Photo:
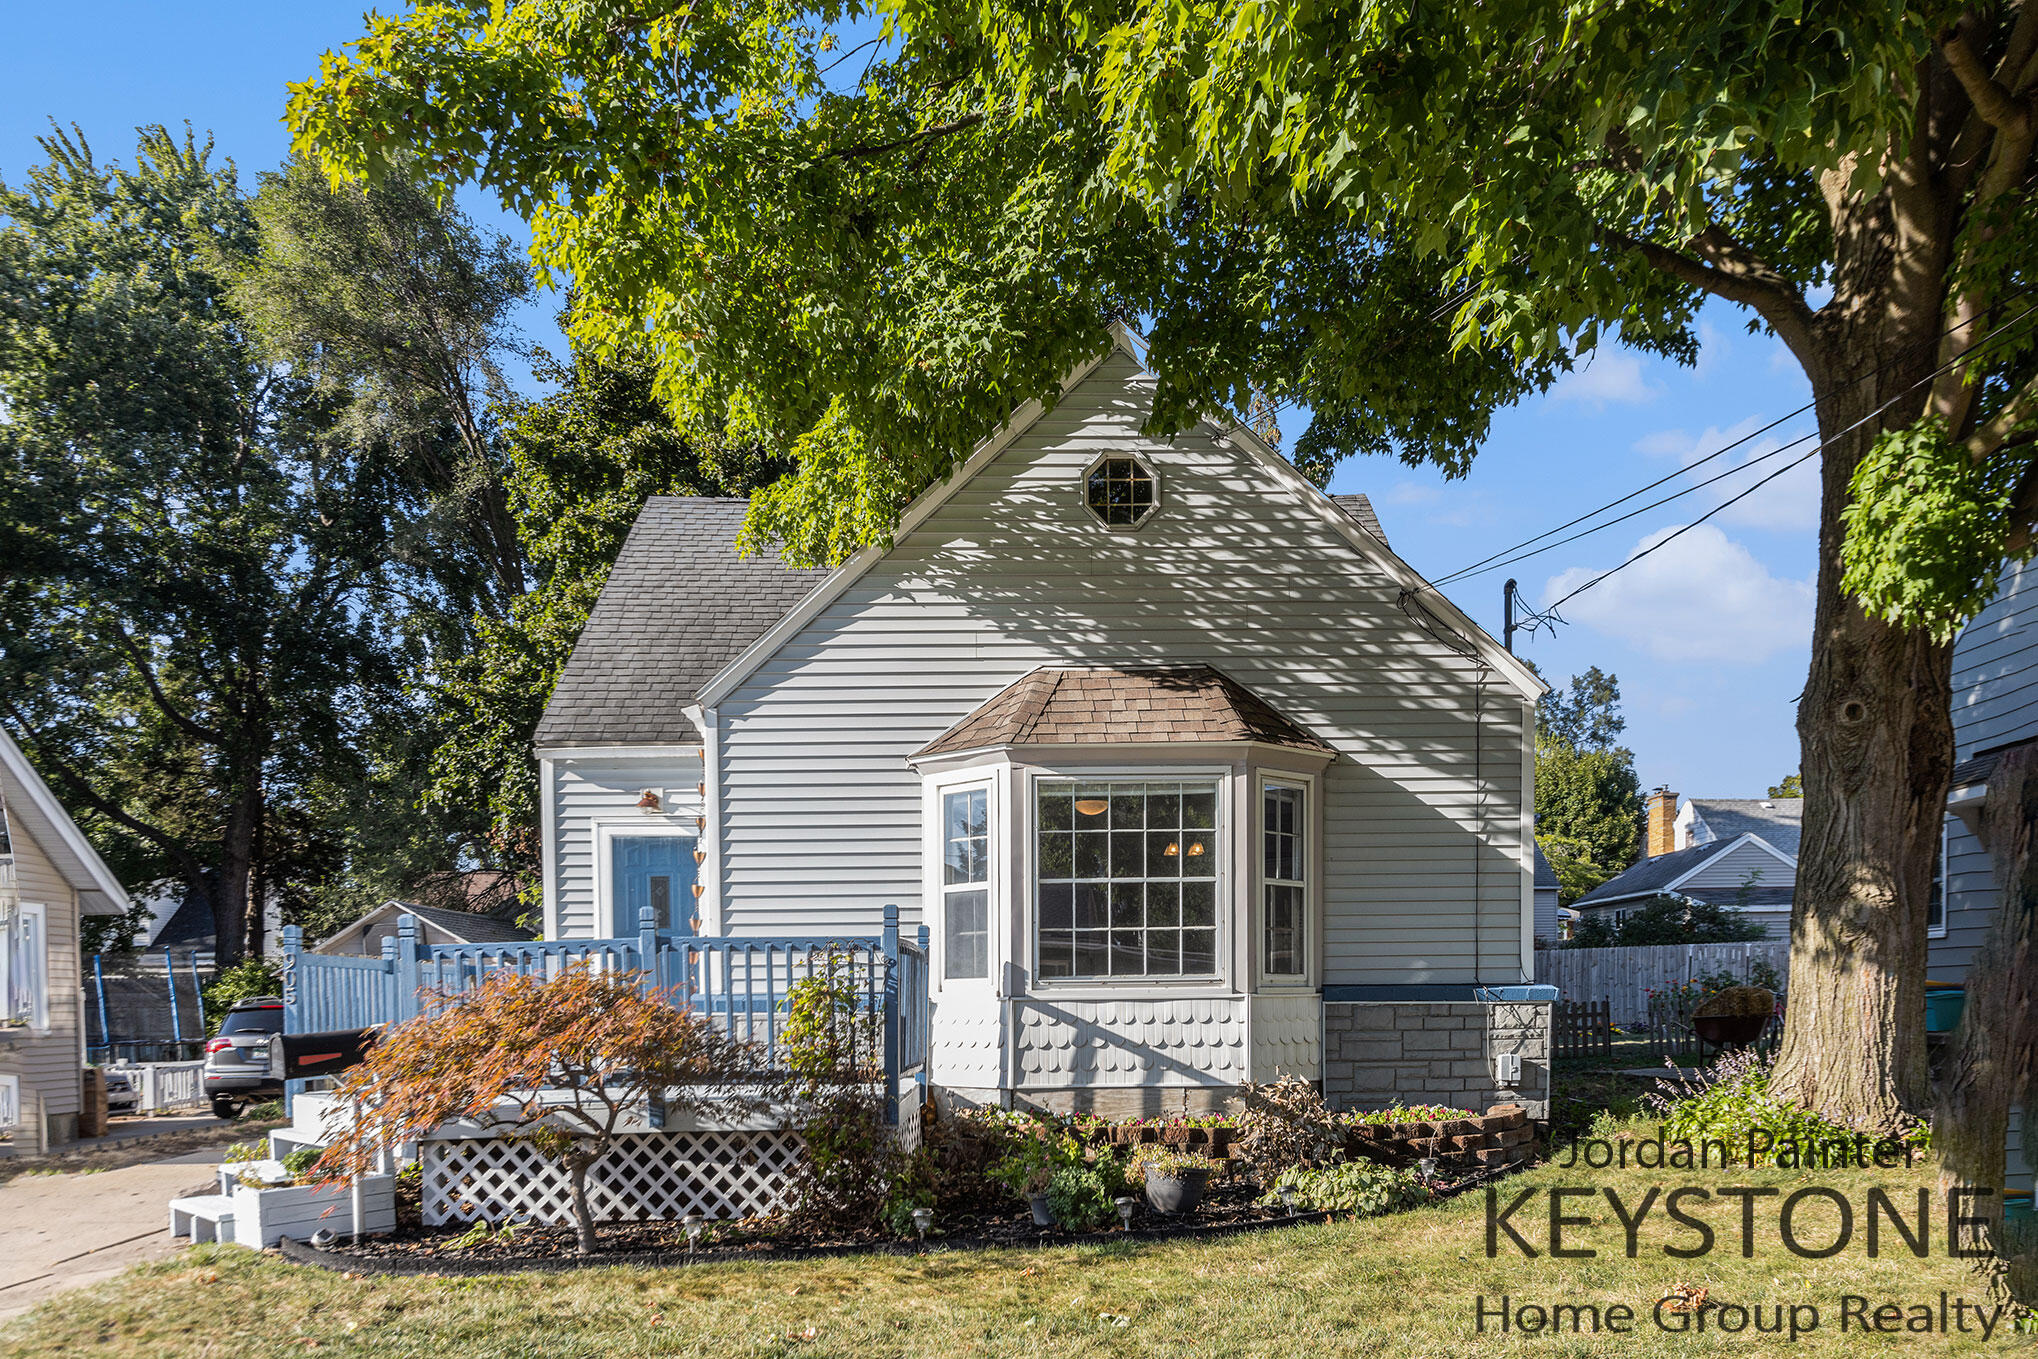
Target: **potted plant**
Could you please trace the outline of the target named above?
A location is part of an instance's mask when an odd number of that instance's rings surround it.
[[[1148,1203],[1156,1212],[1166,1215],[1177,1215],[1192,1212],[1205,1192],[1214,1163],[1207,1156],[1163,1147],[1149,1151],[1145,1147],[1135,1163],[1143,1170],[1145,1195]]]
[[[1048,1192],[1054,1173],[1052,1166],[1043,1164],[1030,1171],[1023,1182],[1021,1191],[1028,1201],[1035,1226],[1052,1227],[1054,1223]]]

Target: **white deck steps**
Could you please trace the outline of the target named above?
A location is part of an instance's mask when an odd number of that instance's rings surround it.
[[[189,1236],[193,1244],[208,1242],[229,1243],[234,1241],[235,1204],[232,1196],[225,1194],[207,1194],[174,1199],[169,1206],[169,1230],[173,1237]]]

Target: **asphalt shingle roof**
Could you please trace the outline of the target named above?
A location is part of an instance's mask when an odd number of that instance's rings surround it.
[[[1117,744],[1160,741],[1191,742],[1255,741],[1329,753],[1329,744],[1297,726],[1243,686],[1209,666],[1139,668],[1037,668],[992,697],[949,730],[916,753],[916,757],[1002,745]]]
[[[1720,840],[1729,841],[1751,832],[1759,836],[1774,848],[1794,857],[1798,854],[1801,837],[1803,798],[1743,799],[1709,799],[1693,798],[1689,800],[1698,815]]]
[[[1560,883],[1552,865],[1538,844],[1534,848],[1534,887],[1539,889],[1559,887]]]
[[[1366,494],[1352,494],[1334,495],[1329,498],[1350,517],[1378,539],[1383,546],[1388,542],[1375,511]]]
[[[651,497],[639,513],[537,727],[533,743],[540,747],[695,743],[700,736],[682,713],[711,678],[788,612],[827,572],[787,568],[773,552],[738,558],[732,546],[748,506],[741,498]]]
[[[1575,904],[1582,907],[1600,904],[1608,901],[1659,892],[1671,882],[1728,849],[1733,842],[1724,839],[1643,859],[1622,873],[1586,893]]]
[[[532,940],[536,937],[531,931],[492,916],[431,907],[399,901],[391,903],[402,911],[471,943],[515,942]]]

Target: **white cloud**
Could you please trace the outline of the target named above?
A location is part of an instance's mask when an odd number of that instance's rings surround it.
[[[1553,402],[1577,401],[1598,410],[1610,404],[1639,404],[1654,400],[1663,390],[1647,380],[1641,358],[1632,352],[1607,347],[1594,350],[1577,369],[1559,379],[1550,391],[1548,399]]]
[[[1442,494],[1440,487],[1404,480],[1398,482],[1377,498],[1380,503],[1398,506],[1407,506],[1435,503]]]
[[[1714,523],[1783,531],[1815,531],[1818,525],[1821,493],[1818,458],[1814,457],[1782,470],[1812,450],[1812,440],[1794,442],[1815,430],[1808,414],[1698,467],[1701,460],[1747,437],[1770,421],[1765,416],[1750,416],[1728,427],[1709,426],[1694,438],[1682,429],[1661,430],[1635,441],[1635,450],[1651,457],[1672,457],[1694,470],[1692,480],[1705,480],[1736,468],[1749,468],[1745,473],[1727,476],[1694,495],[1693,500],[1711,509],[1746,491],[1750,493],[1721,512]],[[1780,473],[1755,490],[1750,489],[1773,473]]]
[[[1758,664],[1787,649],[1809,645],[1814,583],[1774,576],[1742,546],[1709,522],[1691,529],[1561,606],[1564,619],[1631,643],[1662,661]],[[1548,580],[1542,597],[1545,607],[1588,582],[1606,568],[1575,567]],[[1667,540],[1674,527],[1645,537],[1629,556]]]

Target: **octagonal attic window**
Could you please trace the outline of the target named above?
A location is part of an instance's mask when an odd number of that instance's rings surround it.
[[[1085,480],[1086,507],[1107,527],[1117,529],[1134,529],[1151,517],[1158,505],[1158,484],[1154,472],[1141,460],[1131,457],[1104,457],[1091,466]]]

